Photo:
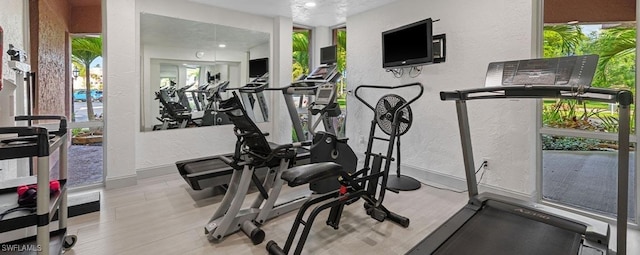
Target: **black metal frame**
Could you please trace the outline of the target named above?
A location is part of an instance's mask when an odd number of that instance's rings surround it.
[[[512,86],[491,87],[443,92],[439,93],[442,101],[456,101],[456,106],[458,118],[469,199],[468,204],[456,214],[412,249],[407,254],[427,254],[433,252],[448,239],[455,234],[457,230],[479,210],[484,206],[490,205],[492,200],[516,206],[531,213],[522,216],[572,231],[580,231],[586,242],[594,241],[605,249],[608,244],[609,232],[608,224],[604,229],[600,229],[594,224],[605,224],[588,218],[571,214],[563,215],[545,208],[544,206],[524,201],[516,200],[487,193],[479,194],[476,179],[466,101],[482,99],[535,98],[554,98],[588,100],[612,103],[619,103],[619,124],[618,141],[619,145],[618,160],[617,255],[626,254],[626,238],[627,234],[629,159],[630,106],[633,102],[633,94],[629,91],[587,87],[532,85]],[[575,224],[584,225],[584,231],[576,230]],[[528,217],[535,214],[548,215],[547,217]]]
[[[423,86],[419,83],[412,83],[403,85],[387,87],[388,86],[364,85],[358,86],[355,91],[355,96],[364,104],[374,112],[365,159],[364,168],[353,174],[348,174],[343,169],[340,173],[341,190],[323,194],[306,202],[299,210],[284,247],[280,248],[275,241],[269,241],[266,248],[270,254],[288,254],[292,247],[300,224],[305,225],[293,254],[301,253],[314,221],[318,214],[322,211],[331,208],[326,224],[337,230],[344,206],[352,203],[361,198],[365,201],[365,206],[366,213],[376,220],[381,222],[388,219],[406,228],[411,221],[407,218],[392,212],[382,205],[384,199],[389,170],[397,132],[400,122],[398,115],[394,114],[390,139],[375,137],[377,122],[375,115],[375,108],[359,96],[358,91],[363,88],[376,89],[395,89],[411,87],[419,87],[420,91],[416,96],[395,110],[400,111],[416,101],[423,94]],[[373,142],[375,139],[388,141],[389,145],[385,155],[372,153]],[[315,206],[306,220],[302,220],[305,214],[311,206]],[[382,177],[380,191],[376,190]],[[386,161],[382,170],[382,160]]]
[[[400,155],[400,141],[397,130],[399,128],[398,119],[399,114],[394,114],[392,133],[389,139],[389,146],[386,157],[390,160],[392,157],[394,142],[397,147],[397,170],[396,175],[398,179],[394,180],[394,184],[399,184],[392,186],[403,186],[401,184],[408,184],[406,188],[402,187],[392,187],[395,188],[400,188],[396,190],[411,190],[416,189],[415,186],[420,187],[420,183],[416,180],[410,177],[400,175],[400,168],[401,164]],[[390,90],[411,87],[418,86],[420,90],[417,96],[407,102],[402,106],[396,109],[396,112],[399,112],[414,102],[422,96],[424,89],[422,83],[411,83],[402,85],[389,87],[383,86],[367,85],[359,86],[355,91],[355,97],[363,103],[374,112],[374,118],[371,125],[370,135],[367,150],[368,154],[371,150],[375,132],[375,128],[377,121],[375,118],[375,108],[368,103],[358,95],[358,89],[363,88],[383,89]],[[388,188],[388,176],[383,179],[383,185]],[[388,159],[385,163],[385,169],[389,169],[391,163]],[[365,159],[365,166],[369,166],[369,153]],[[394,141],[397,137],[397,143]]]

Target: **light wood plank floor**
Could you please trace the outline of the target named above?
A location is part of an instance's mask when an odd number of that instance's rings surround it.
[[[65,254],[91,255],[110,254],[266,254],[265,246],[268,240],[274,240],[283,246],[295,216],[295,212],[288,213],[266,223],[262,228],[266,233],[266,239],[262,244],[254,246],[248,238],[241,232],[226,237],[222,242],[210,243],[204,234],[204,226],[217,207],[223,195],[205,197],[209,191],[193,192],[178,174],[162,176],[140,180],[136,186],[102,192],[102,211],[69,219],[69,233],[78,235],[78,242],[74,248]],[[384,203],[390,210],[410,218],[412,224],[406,229],[390,221],[378,222],[365,214],[361,201],[346,207],[341,222],[340,229],[336,230],[324,224],[328,210],[319,216],[305,246],[303,254],[403,254],[440,225],[466,203],[466,193],[457,193],[424,186],[419,190],[395,194],[388,191]],[[636,254],[639,248],[637,231],[630,231],[630,254]],[[258,193],[253,193],[245,200],[250,202]]]

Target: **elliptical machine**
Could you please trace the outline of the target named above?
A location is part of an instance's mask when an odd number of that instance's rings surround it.
[[[364,168],[353,174],[348,174],[343,171],[339,173],[341,177],[339,181],[341,185],[338,191],[326,193],[313,198],[304,204],[300,209],[283,248],[272,240],[267,243],[266,250],[272,255],[281,255],[288,254],[291,250],[300,225],[305,225],[296,246],[293,254],[300,254],[310,232],[312,225],[319,213],[327,209],[331,209],[326,224],[338,230],[341,216],[344,206],[352,203],[361,198],[365,201],[364,205],[367,215],[380,222],[388,219],[406,228],[410,223],[409,219],[392,212],[382,205],[386,189],[396,193],[399,191],[387,187],[392,156],[397,137],[407,132],[412,122],[412,116],[409,105],[416,101],[423,94],[423,86],[419,82],[392,87],[365,85],[357,86],[354,96],[374,112],[374,116],[371,125],[367,148]],[[387,95],[380,99],[375,107],[366,102],[358,93],[362,88],[375,89],[398,89],[418,86],[419,92],[415,97],[408,101],[397,95]],[[315,169],[306,169],[307,166],[299,166],[287,170],[282,176],[291,187],[302,185]],[[386,154],[372,152],[374,140],[388,141]],[[399,102],[393,107],[387,107],[390,96],[394,97]],[[377,127],[381,128],[389,138],[375,136]],[[307,210],[313,207],[307,218],[303,219]]]

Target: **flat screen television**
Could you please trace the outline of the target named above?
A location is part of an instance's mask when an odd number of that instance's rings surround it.
[[[399,67],[424,65],[433,61],[433,46],[432,19],[428,18],[420,21],[387,31],[382,33],[382,56],[383,68],[388,69]]]
[[[253,59],[249,61],[249,77],[251,78],[255,78],[260,77],[266,73],[269,72],[269,63],[268,58],[262,58],[260,59]]]
[[[333,46],[324,47],[320,49],[320,63],[329,65],[337,62],[337,46],[335,45],[331,45]]]

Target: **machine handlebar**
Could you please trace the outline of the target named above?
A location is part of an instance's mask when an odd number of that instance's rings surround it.
[[[419,98],[420,98],[423,93],[424,89],[424,87],[421,83],[417,82],[415,83],[406,84],[402,85],[394,86],[387,87],[389,86],[369,85],[361,85],[357,87],[354,93],[356,98],[364,104],[373,111],[375,112],[375,108],[368,103],[362,98],[360,96],[358,93],[359,90],[364,88],[379,89],[385,89],[390,90],[417,86],[420,89],[418,94],[413,98],[396,110],[396,111],[400,111],[405,108],[411,104]]]

